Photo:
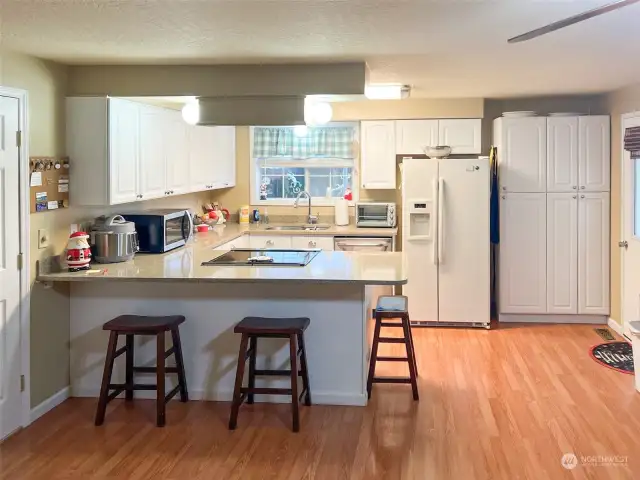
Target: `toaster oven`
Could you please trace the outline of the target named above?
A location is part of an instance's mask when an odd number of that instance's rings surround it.
[[[393,228],[395,227],[397,222],[396,209],[396,204],[388,202],[358,202],[356,205],[356,227],[370,227]]]

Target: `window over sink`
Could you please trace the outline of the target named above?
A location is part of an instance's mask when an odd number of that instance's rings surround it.
[[[357,200],[357,167],[359,130],[357,122],[335,122],[323,126],[307,127],[303,126],[251,127],[250,144],[251,168],[251,205],[291,205],[302,190],[310,193],[313,205],[332,205],[335,198],[342,198],[347,188],[352,189],[353,199]]]

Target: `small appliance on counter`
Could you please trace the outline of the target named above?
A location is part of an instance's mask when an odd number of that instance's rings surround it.
[[[125,219],[135,223],[135,229],[138,233],[139,251],[146,253],[164,253],[174,249],[185,245],[193,233],[193,219],[191,213],[187,210],[182,209],[180,210],[151,210],[139,213],[125,214]]]
[[[90,231],[90,242],[94,260],[99,263],[115,263],[124,262],[133,259],[135,254],[138,250],[138,239],[134,223],[130,221],[126,221],[122,215],[113,215],[111,216],[101,216],[96,219]]]
[[[396,213],[397,212],[395,203],[385,202],[358,202],[356,205],[356,227],[371,227],[394,228],[397,222]]]
[[[348,200],[343,198],[339,198],[335,200],[334,210],[335,224],[338,226],[345,226],[349,224],[349,219]]]

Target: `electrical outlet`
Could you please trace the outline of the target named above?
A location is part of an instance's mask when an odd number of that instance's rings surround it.
[[[48,247],[50,242],[49,235],[48,231],[45,229],[39,229],[38,232],[38,247],[39,249],[43,249]]]

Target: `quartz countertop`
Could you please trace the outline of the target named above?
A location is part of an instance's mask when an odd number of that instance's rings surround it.
[[[223,250],[214,250],[218,246],[246,234],[266,235],[369,236],[394,236],[398,229],[379,229],[331,226],[328,230],[314,231],[295,231],[265,230],[265,225],[247,225],[229,224],[215,227],[207,233],[196,233],[193,239],[186,246],[164,254],[137,254],[132,261],[110,264],[92,264],[92,270],[87,272],[39,272],[38,280],[46,282],[105,281],[182,281],[226,283],[235,282],[245,283],[260,282],[348,283],[368,285],[399,285],[407,283],[407,267],[404,255],[399,252],[363,252],[321,251],[306,267],[250,266],[202,266],[201,264],[221,254]]]

